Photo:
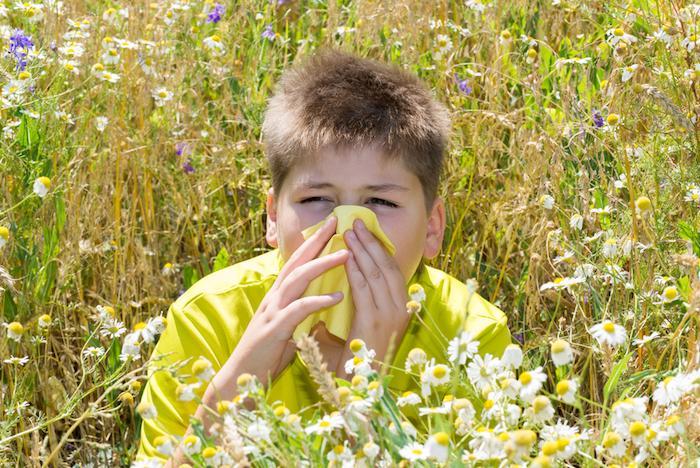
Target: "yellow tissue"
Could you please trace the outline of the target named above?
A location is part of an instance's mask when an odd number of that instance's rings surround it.
[[[341,302],[313,313],[298,325],[293,334],[293,340],[309,333],[318,322],[324,322],[328,331],[343,340],[347,340],[354,313],[354,306],[350,287],[344,263],[326,271],[321,275],[312,280],[302,296],[303,297],[330,294],[336,291],[343,291],[343,297]],[[343,233],[347,230],[353,228],[353,221],[358,218],[362,220],[367,228],[380,241],[391,256],[395,254],[395,247],[382,230],[374,212],[367,208],[356,205],[340,205],[335,208],[327,218],[301,232],[305,240],[319,229],[331,215],[337,216],[336,232],[328,242],[318,257],[330,254],[339,250],[348,248],[344,240]]]

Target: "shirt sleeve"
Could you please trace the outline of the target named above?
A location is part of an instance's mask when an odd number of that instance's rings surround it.
[[[468,301],[467,308],[467,313],[465,325],[465,330],[470,331],[475,339],[479,341],[479,351],[481,355],[490,354],[496,357],[500,357],[507,346],[511,341],[511,335],[507,325],[507,316],[496,306],[475,292]]]

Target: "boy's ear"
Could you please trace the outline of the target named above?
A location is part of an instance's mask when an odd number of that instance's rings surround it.
[[[266,210],[267,214],[266,219],[266,240],[269,245],[274,248],[278,248],[277,225],[276,198],[273,187],[270,187],[268,191],[266,202]]]
[[[434,258],[439,252],[441,248],[446,224],[443,198],[437,197],[434,203],[428,218],[426,237],[423,255],[425,258],[430,259]]]

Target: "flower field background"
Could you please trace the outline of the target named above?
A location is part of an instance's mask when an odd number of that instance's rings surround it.
[[[154,415],[138,403],[149,357],[170,303],[203,275],[264,252],[264,205],[268,181],[260,131],[266,100],[282,70],[323,44],[401,65],[425,80],[452,112],[453,131],[441,193],[446,200],[448,224],[442,252],[431,264],[470,284],[506,313],[517,343],[499,360],[475,356],[468,336],[456,337],[442,362],[421,362],[420,349],[413,354],[416,377],[425,393],[389,396],[377,375],[357,367],[351,387],[329,389],[331,407],[312,425],[290,418],[283,407],[224,411],[225,442],[192,442],[192,465],[332,463],[343,466],[442,463],[498,466],[501,461],[532,466],[695,465],[700,447],[699,356],[700,286],[700,160],[699,156],[700,4],[678,1],[341,1],[126,1],[0,2],[0,126],[0,320],[0,462],[3,466],[130,465],[134,457],[142,418]],[[402,411],[417,405],[424,425],[410,425]],[[471,402],[457,397],[460,385],[475,392]],[[259,388],[244,379],[240,386],[257,399]],[[160,440],[164,454],[176,440]],[[372,354],[357,343],[356,356]],[[387,422],[371,428],[368,420]]]

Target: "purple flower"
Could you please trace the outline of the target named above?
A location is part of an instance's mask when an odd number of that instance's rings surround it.
[[[184,155],[188,155],[191,153],[191,149],[190,145],[186,142],[179,142],[175,144],[176,155],[180,156]]]
[[[190,174],[195,172],[195,170],[191,163],[191,160],[188,158],[182,165],[182,167],[185,173]]]
[[[472,91],[472,87],[468,85],[468,81],[467,79],[461,80],[457,74],[455,72],[454,78],[460,90],[467,95],[470,95]]]
[[[512,336],[514,338],[515,342],[519,343],[520,345],[524,345],[524,334],[522,333],[513,333]]]
[[[598,110],[594,110],[592,115],[593,121],[594,124],[596,128],[600,128],[604,126],[605,122],[602,116]]]
[[[282,5],[288,2],[290,0],[269,0],[269,3],[275,3],[278,5],[276,6]]]
[[[206,22],[213,23],[218,23],[221,19],[225,12],[225,6],[219,3],[216,3],[213,8],[209,12],[207,17]]]
[[[17,61],[16,71],[24,70],[27,64],[25,59],[27,55],[28,50],[34,46],[34,44],[29,36],[26,36],[21,29],[15,29],[13,33],[10,37],[10,44],[9,53],[14,56]]]
[[[265,29],[262,33],[261,36],[268,39],[272,41],[274,41],[275,37],[275,34],[273,30],[272,24],[268,24]]]

